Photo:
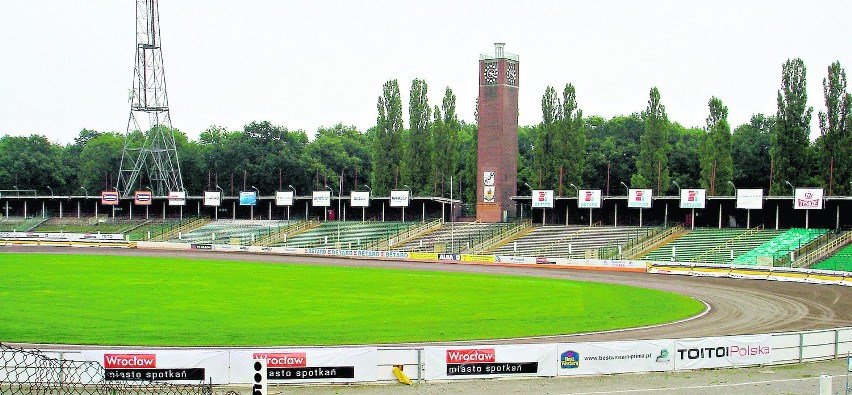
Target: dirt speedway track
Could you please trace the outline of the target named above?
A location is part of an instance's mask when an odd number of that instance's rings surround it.
[[[599,272],[563,269],[553,267],[505,266],[482,264],[457,264],[357,259],[191,251],[161,251],[128,249],[41,247],[0,247],[0,253],[31,253],[86,254],[181,257],[246,261],[291,263],[315,265],[382,268],[412,270],[430,270],[452,272],[506,274],[623,284],[658,289],[687,295],[702,301],[710,307],[701,316],[679,322],[657,326],[609,332],[513,339],[498,339],[490,341],[476,341],[476,343],[525,343],[548,342],[656,339],[698,337],[810,330],[852,326],[852,287],[757,280],[746,280],[637,273]]]

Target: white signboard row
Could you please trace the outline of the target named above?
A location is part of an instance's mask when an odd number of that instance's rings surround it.
[[[390,193],[390,207],[409,207],[409,190],[392,190]]]
[[[601,208],[601,190],[582,190],[578,190],[578,208]]]
[[[532,190],[532,197],[531,208],[554,208],[554,190]]]
[[[736,208],[741,209],[763,209],[763,189],[738,189],[737,192]]]
[[[653,189],[629,189],[628,194],[628,207],[633,208],[651,208],[652,204]]]
[[[701,209],[705,208],[706,200],[706,189],[682,189],[680,196],[680,208],[696,208]]]

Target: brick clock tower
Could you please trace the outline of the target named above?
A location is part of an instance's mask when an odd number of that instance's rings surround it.
[[[479,89],[477,170],[477,220],[484,222],[500,222],[515,216],[515,205],[510,197],[517,195],[518,115],[518,97],[519,69],[518,56],[504,52],[504,43],[495,43],[495,52],[491,54],[481,54],[479,62]]]

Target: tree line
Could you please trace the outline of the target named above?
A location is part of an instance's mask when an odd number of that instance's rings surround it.
[[[777,113],[770,115],[754,114],[749,122],[730,129],[727,108],[718,96],[708,99],[708,115],[704,127],[685,127],[669,120],[658,88],[651,88],[647,105],[642,112],[610,118],[583,115],[575,87],[570,83],[560,92],[548,86],[542,97],[542,123],[519,127],[518,193],[528,193],[529,187],[555,190],[558,196],[574,196],[576,188],[601,189],[608,195],[626,195],[626,187],[654,189],[656,195],[676,194],[678,186],[707,188],[709,195],[732,195],[734,188],[762,188],[772,195],[791,194],[791,187],[824,187],[829,194],[852,194],[852,96],[847,92],[845,71],[837,61],[829,67],[823,83],[825,110],[818,113],[820,135],[813,143],[809,138],[813,107],[807,106],[806,69],[800,58],[783,63],[781,85],[777,93]],[[215,125],[202,132],[197,140],[191,140],[181,131],[173,130],[185,187],[190,194],[217,190],[217,185],[229,196],[256,186],[264,196],[293,186],[301,196],[328,186],[336,193],[372,189],[375,196],[387,196],[391,189],[411,188],[416,196],[454,196],[470,203],[475,202],[477,125],[461,120],[456,112],[456,96],[448,86],[439,105],[429,105],[427,82],[415,78],[409,90],[408,124],[406,128],[398,80],[386,81],[377,100],[377,125],[365,131],[341,124],[319,128],[311,140],[303,130],[294,131],[268,122],[253,122],[236,132]],[[123,134],[83,129],[71,144],[57,144],[42,135],[0,137],[0,189],[31,189],[73,195],[114,188],[121,161],[124,139]]]

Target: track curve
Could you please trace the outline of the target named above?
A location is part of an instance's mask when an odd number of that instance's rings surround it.
[[[55,247],[0,247],[0,253],[34,253],[97,254],[123,256],[191,257],[209,259],[356,267],[362,267],[453,272],[503,274],[566,279],[621,284],[657,289],[686,295],[702,301],[709,306],[709,310],[695,318],[664,325],[607,332],[512,339],[479,340],[475,343],[560,342],[682,338],[813,330],[852,326],[852,287],[786,282],[636,273],[583,271],[549,267],[501,266],[485,264],[459,264],[298,256],[200,251],[174,251]]]

